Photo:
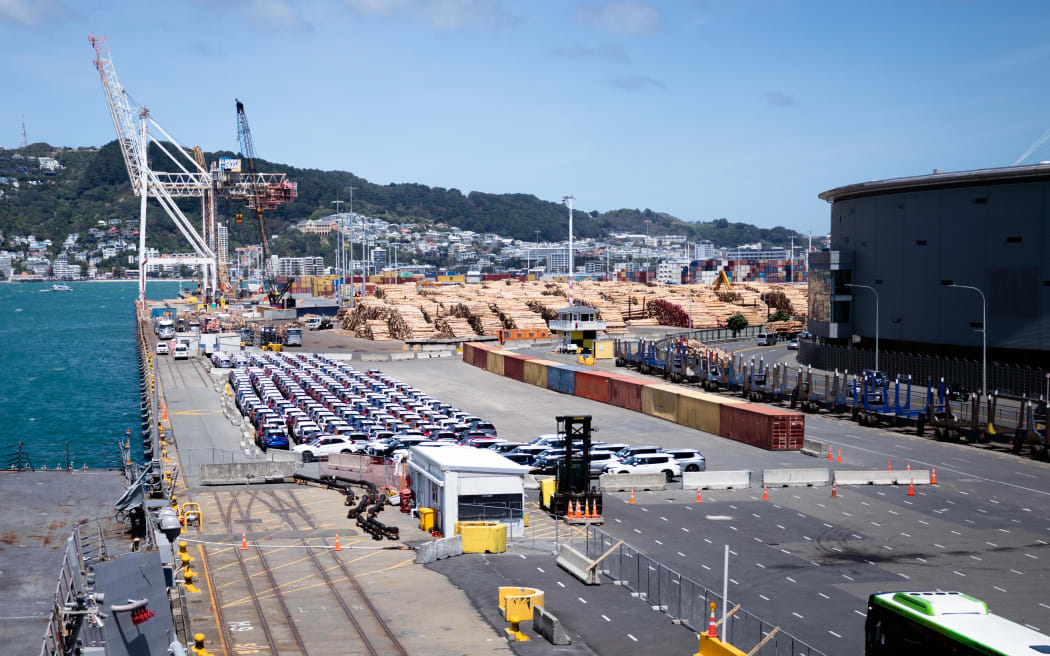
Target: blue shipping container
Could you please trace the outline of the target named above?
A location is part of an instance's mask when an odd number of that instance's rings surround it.
[[[152,308],[152,318],[165,317],[174,320],[176,313],[176,308]]]
[[[548,365],[547,370],[548,377],[547,382],[547,388],[564,394],[575,395],[575,369],[567,366],[557,365]]]

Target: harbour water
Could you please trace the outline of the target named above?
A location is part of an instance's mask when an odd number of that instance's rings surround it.
[[[135,355],[134,300],[137,294],[137,282],[68,282],[74,291],[50,291],[50,283],[0,284],[0,403],[0,467],[9,465],[21,441],[33,468],[64,466],[67,442],[73,467],[118,467],[120,458],[114,446],[129,428],[137,437],[139,424],[137,360]],[[179,282],[166,281],[147,284],[150,298],[170,298],[178,294]],[[133,450],[139,441],[132,439]]]

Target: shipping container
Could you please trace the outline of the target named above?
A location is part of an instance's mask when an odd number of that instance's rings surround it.
[[[594,371],[577,371],[575,375],[575,395],[579,397],[605,403],[609,403],[609,379],[606,373]]]
[[[727,404],[721,405],[721,436],[768,450],[798,450],[802,448],[805,429],[804,422],[804,415],[786,410],[753,403],[739,404]]]
[[[151,309],[151,314],[154,319],[161,317],[174,320],[176,316],[176,309],[168,307],[157,307]]]
[[[533,357],[509,353],[504,353],[504,376],[518,381],[525,382],[524,373],[524,365],[526,361],[534,359]]]
[[[480,344],[474,344],[474,359],[472,363],[475,366],[483,369],[487,369],[488,363],[488,354],[491,348],[486,345]]]
[[[619,374],[608,374],[610,390],[608,402],[612,405],[637,412],[642,412],[642,388],[655,383],[648,380]]]
[[[721,435],[721,405],[726,404],[747,404],[744,399],[735,399],[690,389],[681,389],[679,394],[676,423],[691,428],[716,435]]]
[[[487,364],[486,368],[489,372],[504,376],[504,352],[497,350],[488,351],[487,358]]]
[[[547,389],[548,373],[548,367],[557,363],[540,359],[525,361],[523,369],[524,373],[524,382],[528,384]]]
[[[470,343],[462,343],[462,361],[469,364],[473,366],[474,358],[474,345]]]
[[[662,384],[646,385],[642,390],[642,412],[668,421],[675,422],[677,417],[677,409],[678,393],[682,388],[674,385]]]
[[[564,394],[575,395],[575,369],[562,364],[554,364],[547,367],[547,388]]]

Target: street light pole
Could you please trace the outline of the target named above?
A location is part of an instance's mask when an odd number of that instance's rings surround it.
[[[574,268],[573,245],[573,207],[574,195],[563,196],[563,202],[567,202],[569,209],[569,240],[568,244],[569,248],[568,258],[569,276],[569,300],[570,306],[574,305],[573,288]]]
[[[335,257],[336,255],[336,274],[340,281],[338,290],[339,298],[339,307],[343,307],[343,285],[345,282],[343,274],[343,237],[341,225],[341,219],[337,219],[337,229],[338,231]],[[339,216],[341,207],[344,201],[338,199],[332,202],[336,207],[336,215]]]
[[[855,287],[867,289],[873,292],[875,296],[875,307],[876,311],[875,324],[875,370],[879,372],[879,300],[877,290],[873,287],[867,285],[853,284],[847,284],[848,287]]]
[[[986,298],[982,290],[974,286],[961,285],[952,283],[947,286],[972,290],[976,292],[980,295],[982,302],[982,322],[980,331],[982,335],[982,395],[988,395],[987,376],[987,358],[986,360],[987,346],[986,305]]]
[[[353,191],[356,189],[352,185],[348,187],[350,195],[350,237],[349,260],[350,286],[351,297],[350,302],[350,307],[355,308],[355,289],[354,274],[353,231]]]
[[[645,220],[644,223],[646,227],[646,237],[645,241],[646,257],[646,277],[648,283],[649,272],[650,266],[651,268],[650,252],[648,244],[649,229],[649,225],[651,222],[651,220]]]

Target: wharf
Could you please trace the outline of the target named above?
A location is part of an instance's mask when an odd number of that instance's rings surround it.
[[[114,503],[125,490],[125,480],[119,470],[0,471],[0,498],[7,500],[0,507],[0,643],[5,654],[38,654],[54,602],[57,578],[64,556],[67,542],[77,522],[99,519],[110,520],[114,515]]]

